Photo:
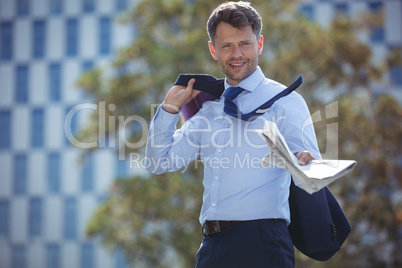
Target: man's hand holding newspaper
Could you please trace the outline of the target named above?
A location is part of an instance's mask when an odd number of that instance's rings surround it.
[[[257,131],[268,145],[270,151],[261,161],[263,167],[270,168],[273,164],[288,171],[303,189],[310,194],[320,190],[329,184],[351,171],[356,164],[356,161],[350,160],[313,160],[303,166],[298,164],[298,160],[294,154],[289,149],[285,140],[279,131],[275,123],[267,120],[263,130]]]

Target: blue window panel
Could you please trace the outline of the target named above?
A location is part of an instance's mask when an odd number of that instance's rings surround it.
[[[31,146],[35,148],[43,147],[44,143],[44,128],[45,130],[44,123],[44,110],[42,109],[35,109],[32,111],[31,130]]]
[[[116,174],[117,178],[123,178],[127,176],[128,172],[128,164],[126,160],[119,160],[117,157],[116,160]]]
[[[46,268],[57,268],[62,266],[60,264],[61,262],[60,246],[57,244],[48,244],[46,247]]]
[[[128,265],[124,255],[120,252],[122,251],[116,251],[115,256],[115,264],[116,268],[128,268]]]
[[[370,11],[376,14],[379,14],[383,8],[383,3],[378,1],[376,2],[372,2],[368,3]]]
[[[384,28],[382,27],[375,27],[371,30],[370,41],[374,43],[378,43],[383,42],[385,37],[384,36]]]
[[[128,5],[128,1],[126,0],[116,0],[115,3],[115,7],[116,11],[122,11],[126,9]]]
[[[383,42],[385,38],[384,28],[381,24],[381,26],[376,26],[372,27],[370,37],[371,42],[376,43]],[[369,9],[372,13],[376,14],[380,14],[380,13],[383,9],[383,3],[379,2],[373,2],[369,3]]]
[[[48,78],[49,80],[48,84],[49,88],[49,97],[50,101],[55,102],[57,102],[61,100],[62,82],[62,74],[61,65],[58,63],[54,63],[49,65],[49,69],[48,70],[49,74]]]
[[[81,190],[84,192],[90,192],[94,190],[94,163],[93,156],[91,155],[86,158],[81,170]]]
[[[82,3],[82,8],[83,12],[88,13],[90,13],[94,11],[95,9],[95,1],[93,0],[83,0]]]
[[[15,74],[15,101],[18,103],[27,103],[28,99],[28,95],[29,75],[29,70],[27,65],[20,65],[16,67]]]
[[[337,13],[337,14],[341,14],[346,16],[349,15],[349,7],[347,3],[336,3],[335,5],[335,9]]]
[[[13,56],[13,27],[12,22],[1,22],[0,25],[0,59],[3,60],[11,60]]]
[[[76,239],[78,235],[78,231],[77,210],[77,201],[75,197],[68,197],[65,199],[64,206],[64,238],[67,239]]]
[[[46,26],[44,21],[43,20],[33,21],[33,25],[32,46],[32,51],[33,57],[37,59],[42,58],[45,56],[45,52],[46,48],[45,46],[46,42]]]
[[[48,192],[51,193],[59,193],[61,188],[60,175],[61,174],[60,169],[60,154],[58,153],[50,153],[48,156],[47,178],[48,180],[47,184]]]
[[[49,6],[50,12],[50,14],[55,15],[60,15],[62,13],[63,9],[63,0],[50,0]]]
[[[71,146],[72,144],[69,139],[75,138],[75,139],[77,138],[76,135],[78,132],[78,114],[76,113],[71,113],[72,117],[71,120],[70,125],[66,126],[64,126],[70,130],[73,137],[67,137],[67,132],[64,132],[65,138],[65,143],[67,146]],[[66,117],[73,108],[74,107],[70,107],[66,109]]]
[[[8,110],[0,110],[0,149],[10,149],[11,145],[11,112]]]
[[[17,0],[16,3],[16,12],[18,16],[28,16],[29,14],[30,5],[30,1],[28,0]]]
[[[300,13],[307,19],[311,21],[313,21],[315,19],[314,8],[312,4],[302,4],[299,9]]]
[[[93,244],[92,244],[86,243],[88,244],[83,244],[81,247],[81,261],[80,259],[81,268],[91,268],[95,267],[95,263],[94,248]]]
[[[77,19],[68,19],[66,22],[66,32],[65,30],[66,38],[66,55],[71,57],[79,55],[78,54],[79,34],[79,27]]]
[[[29,203],[28,227],[30,237],[37,237],[41,235],[42,233],[42,227],[43,219],[42,221],[43,215],[43,206],[41,198],[37,197],[32,197],[34,198],[30,198]]]
[[[16,245],[12,247],[11,260],[12,268],[23,268],[27,267],[27,254],[25,246],[21,245]]]
[[[91,68],[92,70],[94,66],[94,62],[90,60],[86,61],[85,60],[82,64],[82,68],[81,66],[82,72],[86,72],[91,70]]]
[[[7,200],[0,200],[0,237],[7,238],[9,235],[10,227],[10,208],[9,201]]]
[[[400,64],[399,66],[395,66],[390,69],[390,71],[389,71],[392,83],[397,86],[402,86],[402,67]]]
[[[13,193],[17,195],[21,194],[25,194],[27,191],[27,158],[25,154],[18,154],[14,156],[13,181]]]
[[[108,17],[104,17],[99,19],[99,54],[102,55],[107,55],[111,53],[111,48],[112,32],[112,28],[111,19]]]

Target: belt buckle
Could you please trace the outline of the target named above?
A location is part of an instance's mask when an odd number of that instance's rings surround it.
[[[217,220],[213,221],[208,221],[203,225],[202,232],[204,236],[206,236],[211,235],[216,233],[221,232],[220,222]],[[209,224],[213,225],[213,230],[210,230],[209,228]]]
[[[209,235],[208,234],[208,227],[206,223],[202,226],[202,234],[205,236]]]

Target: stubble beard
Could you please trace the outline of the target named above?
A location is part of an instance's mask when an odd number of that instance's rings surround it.
[[[222,71],[225,75],[229,83],[230,82],[235,83],[236,85],[245,79],[249,76],[257,69],[258,61],[259,60],[253,60],[247,59],[245,65],[241,71],[239,72],[235,70],[232,70],[229,64],[229,62],[234,61],[242,61],[245,59],[236,60],[232,59],[228,61],[223,63],[219,61],[219,65]]]

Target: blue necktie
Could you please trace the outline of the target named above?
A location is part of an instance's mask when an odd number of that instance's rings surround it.
[[[239,113],[240,115],[241,113],[238,108],[238,107],[234,102],[233,100],[242,92],[244,91],[244,89],[240,87],[230,87],[225,91],[224,96],[224,112],[231,116],[238,117]]]
[[[290,86],[279,93],[262,105],[255,109],[249,113],[245,114],[242,113],[237,106],[233,101],[244,89],[240,87],[229,87],[226,91],[224,97],[225,97],[224,104],[224,112],[231,116],[238,118],[245,121],[253,121],[256,117],[261,115],[267,111],[274,103],[274,102],[283,97],[286,96],[299,87],[302,82],[302,78],[301,76],[293,82]]]

